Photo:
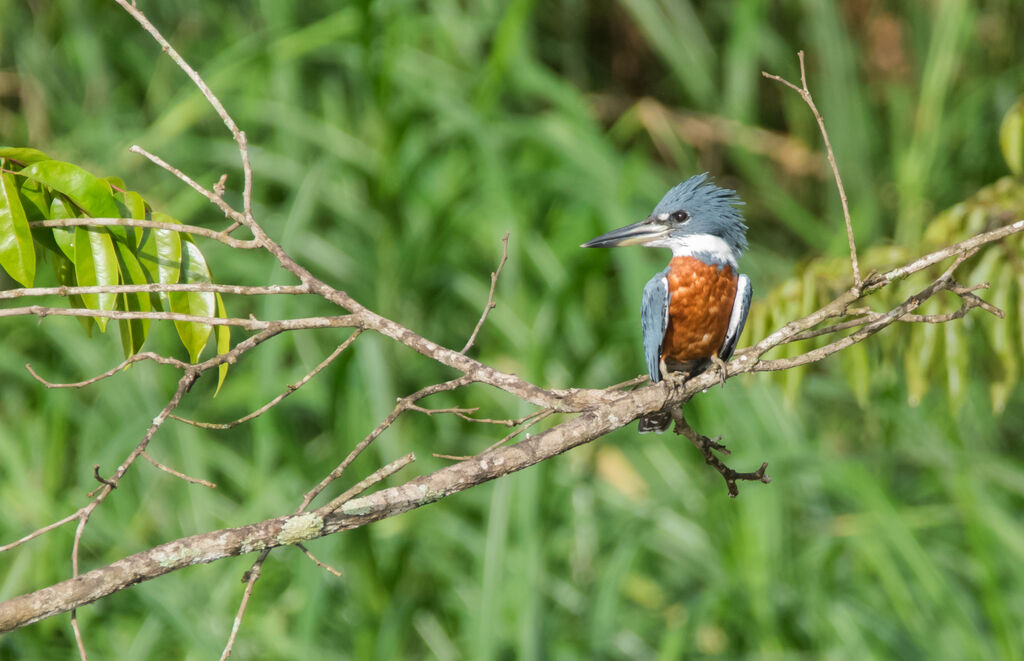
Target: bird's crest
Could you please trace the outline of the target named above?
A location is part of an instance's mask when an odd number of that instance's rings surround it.
[[[738,257],[748,246],[745,234],[747,228],[739,211],[736,207],[744,204],[734,190],[719,187],[707,179],[709,174],[705,172],[691,177],[669,190],[655,208],[651,215],[669,214],[682,210],[687,212],[692,219],[689,232],[707,231],[720,236],[730,244]]]

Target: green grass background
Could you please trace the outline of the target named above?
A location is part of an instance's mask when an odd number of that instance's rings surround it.
[[[761,69],[797,79],[796,50],[807,51],[810,85],[829,126],[862,247],[917,246],[933,215],[1008,173],[998,147],[998,124],[1024,84],[1024,9],[1017,0],[656,2],[651,0],[528,2],[150,2],[138,4],[206,79],[250,137],[258,220],[302,263],[361,302],[439,343],[461,348],[481,311],[505,230],[512,236],[495,308],[473,351],[483,361],[549,387],[604,387],[642,371],[638,316],[642,283],[666,261],[661,251],[577,249],[582,240],[644,216],[670,185],[706,169],[745,198],[751,249],[741,264],[754,282],[756,307],[816,257],[843,257],[847,244],[834,185],[818,161],[801,170],[787,156],[821,149],[814,120],[797,95],[761,78]],[[983,338],[1000,321],[976,313],[946,339],[964,364],[958,397],[937,386],[912,407],[899,353],[864,349],[786,377],[744,375],[694,399],[687,411],[697,430],[724,437],[740,470],[768,461],[772,485],[743,485],[736,501],[688,443],[671,436],[640,438],[633,425],[544,464],[394,519],[310,544],[310,550],[345,573],[337,580],[289,548],[271,554],[242,625],[235,658],[271,659],[1024,658],[1024,392],[1015,385],[995,413],[988,386],[1001,369]],[[201,96],[151,39],[110,1],[0,2],[0,143],[34,146],[103,175],[119,175],[155,205],[186,222],[219,227],[224,221],[207,202],[126,149],[139,143],[210,186],[226,171],[233,201],[241,185],[235,145]],[[286,513],[404,394],[454,375],[403,347],[366,335],[330,369],[274,410],[227,433],[168,423],[149,446],[156,459],[219,484],[216,492],[185,484],[140,462],[91,519],[82,543],[85,570],[179,537]],[[132,448],[174,387],[175,373],[147,363],[84,390],[46,391],[23,370],[27,361],[51,380],[78,380],[107,369],[122,357],[115,333],[86,339],[73,319],[5,319],[0,354],[0,541],[8,542],[85,504],[95,462],[108,474]],[[188,569],[119,593],[78,611],[87,646],[95,658],[208,659],[220,654],[241,596],[246,557]],[[346,333],[312,331],[276,338],[235,366],[216,401],[213,381],[196,384],[181,413],[205,420],[230,421],[270,399],[327,355]],[[407,416],[352,467],[347,484],[411,450],[420,459],[390,483],[445,465],[430,453],[472,454],[504,432],[442,416]],[[20,594],[70,576],[70,526],[0,556],[0,599]],[[66,614],[0,637],[0,659],[72,658],[75,644]],[[202,243],[219,282],[246,284],[290,283],[269,258]],[[487,417],[520,416],[531,410],[492,389],[477,386],[426,401],[433,406],[478,406]],[[275,318],[331,312],[314,299],[227,299],[230,314]],[[182,356],[171,329],[154,327],[148,347]],[[1002,353],[1019,363],[1019,319]],[[810,309],[799,293],[782,297],[793,314]],[[771,128],[778,143],[736,127]]]

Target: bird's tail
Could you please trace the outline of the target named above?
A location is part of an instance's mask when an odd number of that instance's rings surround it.
[[[648,433],[652,432],[660,434],[666,431],[672,423],[672,417],[669,410],[663,409],[656,412],[642,415],[639,419],[638,428],[638,433]]]

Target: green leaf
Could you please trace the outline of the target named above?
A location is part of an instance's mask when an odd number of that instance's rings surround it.
[[[147,275],[148,281],[164,284],[178,283],[181,269],[181,241],[179,233],[171,230],[160,230],[144,229],[139,244],[138,255],[140,263]],[[158,297],[159,304],[155,308],[170,309],[169,296],[165,293],[160,293]],[[152,212],[154,221],[176,223],[174,219],[160,212]]]
[[[0,150],[0,158],[10,159],[25,165],[31,164],[36,162],[50,160],[49,156],[37,149],[29,148],[2,147]]]
[[[142,220],[146,219],[146,203],[139,193],[129,190],[122,193],[118,193],[117,196],[130,212],[131,218],[138,220]]]
[[[1024,95],[1013,104],[1005,116],[1000,129],[1000,146],[1005,160],[1011,172],[1018,176],[1024,173]]]
[[[181,266],[180,281],[187,284],[198,283],[212,283],[212,278],[204,257],[189,235],[182,233]],[[171,311],[183,314],[211,317],[216,313],[215,295],[210,292],[170,292],[169,297]],[[207,323],[175,321],[175,325],[181,340],[189,354],[192,362],[196,362],[212,331],[212,326]]]
[[[53,257],[52,263],[57,282],[61,285],[68,286],[75,286],[77,283],[74,266],[73,262],[62,253],[57,252]],[[90,317],[80,317],[74,317],[82,325],[88,337],[91,337],[94,320]],[[68,298],[72,307],[77,308],[84,308],[86,307],[80,296],[71,294]]]
[[[140,194],[134,191],[126,190],[115,195],[118,200],[124,207],[127,212],[127,217],[137,220],[145,220],[147,211],[146,204]],[[126,228],[126,236],[130,238],[131,250],[137,251],[141,243],[143,236],[144,228]]]
[[[11,277],[27,288],[32,286],[35,274],[35,250],[31,232],[18,192],[14,175],[4,172],[0,174],[0,264]],[[0,160],[0,167],[5,164],[6,160]]]
[[[215,328],[216,343],[218,356],[224,354],[230,351],[231,347],[230,334],[230,326],[224,325],[218,325]],[[214,395],[215,398],[224,382],[228,371],[229,365],[225,362],[218,367],[218,383]],[[215,293],[217,317],[222,319],[227,318],[226,309],[220,293]]]
[[[111,235],[105,228],[89,228],[80,226],[75,228],[75,240],[74,263],[78,286],[110,286],[117,285],[119,281],[119,269]],[[113,310],[116,303],[117,295],[111,293],[82,295],[82,299],[88,309]],[[96,322],[102,333],[105,331],[107,318],[96,317]]]
[[[108,183],[74,164],[51,160],[35,162],[21,170],[18,174],[40,182],[64,194],[91,217],[104,218],[115,218],[120,217],[118,206]]]
[[[30,221],[47,219],[50,205],[48,192],[44,186],[36,181],[19,177],[15,177],[20,198],[25,209],[26,217]],[[40,231],[48,231],[44,229]]]
[[[121,320],[119,323],[122,345],[126,358],[138,352],[141,348],[148,334],[150,319],[136,319],[134,320]],[[147,284],[146,274],[127,244],[116,240],[114,244],[120,267],[121,279],[124,284]],[[149,293],[126,293],[119,296],[118,307],[125,310],[149,312],[152,308]]]
[[[73,227],[54,227],[52,233],[56,244],[63,254],[73,263],[75,259],[74,250],[74,239],[75,233]],[[56,196],[51,200],[50,211],[50,219],[71,218],[77,217],[74,211],[70,209],[61,196]]]

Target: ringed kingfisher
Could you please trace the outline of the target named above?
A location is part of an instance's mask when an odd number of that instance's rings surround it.
[[[673,256],[666,268],[648,281],[643,291],[641,317],[644,352],[651,381],[657,383],[671,372],[683,372],[685,378],[705,369],[712,363],[724,370],[724,363],[732,356],[746,321],[751,299],[751,285],[748,276],[738,273],[738,259],[747,247],[746,226],[736,206],[743,205],[735,191],[714,186],[705,173],[692,177],[670,189],[646,219],[604,234],[585,243],[580,247],[607,247],[637,245],[672,249]],[[671,422],[670,410],[663,410],[640,417],[638,430],[642,433],[666,431]]]

